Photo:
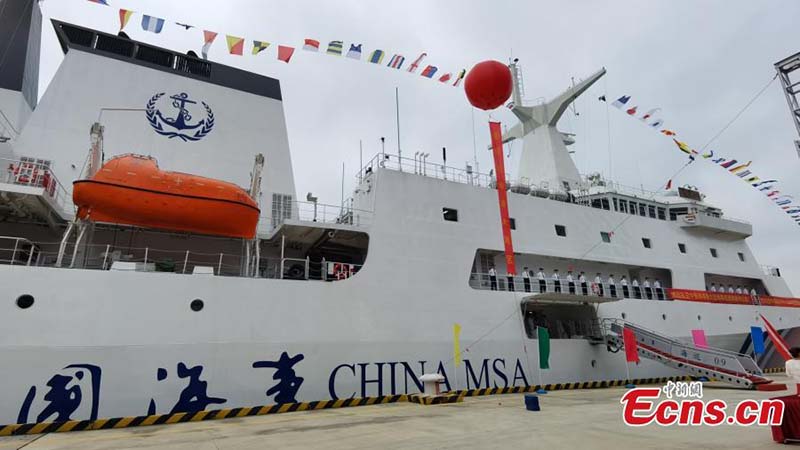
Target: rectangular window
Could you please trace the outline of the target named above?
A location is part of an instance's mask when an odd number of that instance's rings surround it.
[[[649,249],[653,247],[651,247],[651,240],[648,238],[642,238],[643,247]]]
[[[601,232],[601,238],[604,243],[610,243],[611,239],[610,233],[608,232]]]
[[[620,212],[624,213],[628,213],[627,202],[626,200],[620,200]]]
[[[678,248],[680,252],[680,253],[685,254],[686,252],[686,245],[683,243],[678,243]]]
[[[614,211],[619,211],[618,205],[618,201],[617,198],[613,198],[613,203]]]
[[[458,220],[458,211],[452,208],[448,208],[444,207],[446,208],[442,208],[443,217],[445,221],[450,221],[457,222]]]
[[[599,199],[595,198],[597,199],[592,199],[591,204],[592,207],[600,209],[602,206],[601,199]]]
[[[606,198],[604,198],[601,200],[602,204],[602,209],[609,210],[610,210],[609,200]]]
[[[669,216],[671,221],[676,221],[677,219],[677,215],[675,211],[676,210],[670,209],[669,212]]]
[[[651,218],[656,218],[656,210],[655,206],[651,205],[648,205],[648,210],[650,219]]]
[[[629,210],[630,214],[635,215],[637,214],[638,203],[634,202],[631,201],[630,204],[630,208]]]
[[[662,207],[658,207],[657,209],[657,213],[658,219],[662,220],[666,220],[666,209]]]
[[[743,262],[745,261],[745,257],[744,253],[740,252],[738,252],[738,257],[741,262]]]
[[[712,257],[717,258],[718,256],[717,249],[713,248],[710,248],[710,253]]]
[[[509,219],[510,227],[511,230],[516,230],[516,223],[515,219],[510,217]]]
[[[557,235],[557,236],[566,237],[566,230],[565,226],[561,225],[555,225],[555,231]]]
[[[646,217],[646,212],[647,208],[645,204],[639,204],[639,215],[642,216]]]

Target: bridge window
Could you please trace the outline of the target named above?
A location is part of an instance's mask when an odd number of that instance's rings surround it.
[[[651,240],[648,238],[642,238],[642,241],[644,248],[651,249]]]
[[[743,262],[745,261],[745,257],[743,253],[742,252],[738,252],[738,257],[741,262]]]
[[[620,199],[619,202],[620,208],[620,212],[625,213],[629,212],[628,211],[627,202],[628,201]]]
[[[619,210],[618,205],[618,200],[617,198],[613,198],[613,203],[614,211],[618,211]]]
[[[603,198],[602,200],[601,198],[602,208],[602,209],[609,210],[610,210],[610,207],[608,198]]]
[[[610,243],[611,239],[610,233],[608,232],[601,232],[601,238],[604,243]]]
[[[657,209],[657,213],[658,219],[662,220],[666,220],[666,209],[662,207],[658,207]]]
[[[644,204],[639,204],[639,215],[645,217],[646,217],[647,214],[646,213],[647,206]]]
[[[444,207],[446,208],[442,208],[443,217],[445,221],[449,221],[456,222],[458,221],[458,211],[452,208],[448,208]]]
[[[710,253],[712,257],[717,258],[718,256],[717,249],[713,248],[710,248]]]
[[[637,214],[637,210],[638,204],[635,202],[631,201],[630,204],[629,214],[635,215]]]
[[[681,254],[686,254],[686,245],[683,243],[678,243],[678,248]]]
[[[650,219],[651,218],[656,218],[656,210],[655,206],[651,205],[648,205],[648,210]]]
[[[562,237],[566,237],[566,227],[563,225],[555,225],[555,229],[556,235]]]

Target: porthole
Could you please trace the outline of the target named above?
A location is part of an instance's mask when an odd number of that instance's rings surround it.
[[[595,368],[597,363],[597,361],[593,359],[592,361],[591,359],[591,367]]]
[[[698,315],[697,318],[698,321],[701,321],[701,315]]]
[[[192,311],[198,312],[202,310],[204,306],[204,302],[203,301],[199,299],[195,299],[190,303],[190,307]]]
[[[16,305],[21,309],[25,309],[29,308],[33,305],[34,301],[34,297],[29,294],[23,294],[16,298]]]
[[[729,321],[732,321],[732,316],[730,316],[728,317]]]
[[[662,316],[661,314],[662,320],[666,320],[667,317],[666,314],[662,314]]]
[[[626,317],[626,313],[622,312],[624,313],[621,313],[621,317],[622,319],[626,319],[627,315]]]

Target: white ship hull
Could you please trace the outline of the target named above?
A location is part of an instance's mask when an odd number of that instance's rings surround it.
[[[0,393],[0,423],[16,423],[31,386],[39,389],[26,419],[33,422],[44,406],[45,383],[56,373],[75,374],[70,365],[94,365],[102,370],[96,418],[147,415],[152,399],[159,414],[172,411],[189,380],[177,377],[177,364],[203,367],[200,379],[207,382],[207,396],[226,400],[208,405],[208,409],[274,404],[275,397],[264,393],[276,384],[273,368],[253,368],[255,361],[278,361],[284,351],[289,357],[304,356],[292,369],[303,380],[293,399],[301,401],[411,393],[420,391],[413,377],[438,370],[446,375],[450,389],[519,386],[547,383],[627,379],[623,353],[609,353],[605,346],[578,339],[552,341],[551,369],[539,371],[536,341],[528,339],[521,324],[519,297],[509,293],[489,293],[468,289],[408,289],[408,297],[380,295],[379,284],[359,276],[345,282],[326,283],[109,272],[3,267],[0,273],[7,291],[24,286],[37,298],[35,311],[10,310],[2,317],[3,340],[0,353],[4,386]],[[793,308],[728,306],[672,301],[626,300],[600,307],[600,317],[620,317],[621,312],[645,326],[668,335],[687,337],[698,322],[706,329],[711,345],[739,351],[754,318],[759,312],[775,323],[798,327],[798,311]],[[683,374],[651,361],[629,367],[632,379]],[[465,364],[453,366],[452,323],[461,323]],[[91,418],[91,402],[85,401],[71,419]],[[189,301],[201,297],[206,307],[199,314],[189,310]],[[414,311],[401,298],[426,298]],[[87,400],[92,392],[88,377],[80,382]],[[156,378],[159,367],[167,370],[167,378],[161,381]],[[487,338],[478,339],[493,326],[497,327]]]

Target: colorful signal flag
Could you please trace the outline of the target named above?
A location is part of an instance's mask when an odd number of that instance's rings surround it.
[[[226,35],[226,39],[228,48],[230,54],[235,55],[243,55],[244,38],[234,36]]]
[[[254,39],[253,44],[252,54],[255,55],[268,48],[270,44],[269,42],[259,41],[255,40]]]
[[[125,27],[134,13],[134,11],[123,9],[119,9],[120,29],[121,32]]]
[[[162,31],[165,20],[163,19],[147,15],[143,15],[141,25],[143,30],[158,34]]]
[[[435,74],[438,69],[438,68],[432,65],[429,65],[422,71],[421,76],[429,78],[432,78]]]
[[[319,50],[320,42],[316,40],[308,38],[304,40],[304,44],[303,49],[309,51],[313,51],[315,52]]]
[[[279,45],[278,48],[278,59],[288,64],[294,52],[294,47]]]
[[[382,50],[374,50],[371,54],[369,60],[370,63],[380,64],[384,58],[385,54]]]

